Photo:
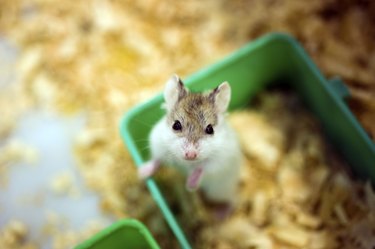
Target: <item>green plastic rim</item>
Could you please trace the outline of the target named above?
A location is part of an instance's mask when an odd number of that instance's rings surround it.
[[[192,91],[199,91],[212,88],[224,81],[228,81],[232,88],[232,98],[230,106],[230,110],[246,107],[253,96],[270,84],[280,79],[290,85],[301,97],[308,107],[320,121],[327,135],[332,143],[349,163],[355,172],[360,176],[371,180],[375,184],[375,145],[343,100],[348,97],[348,92],[340,80],[336,78],[330,81],[325,78],[304,50],[295,39],[288,35],[279,33],[272,33],[253,41],[216,63],[195,73],[183,80]],[[135,162],[138,168],[149,159],[149,152],[145,150],[147,137],[151,127],[164,113],[160,108],[163,98],[161,93],[150,100],[135,107],[125,114],[120,124],[120,132],[123,140]],[[182,248],[187,249],[192,248],[154,180],[151,178],[146,181],[146,185]]]
[[[75,247],[77,249],[108,249],[106,248],[117,249],[123,248],[132,249],[136,249],[140,248],[147,249],[161,249],[149,231],[142,223],[137,220],[133,219],[124,219],[116,222],[99,232],[95,235],[89,239],[83,242]]]

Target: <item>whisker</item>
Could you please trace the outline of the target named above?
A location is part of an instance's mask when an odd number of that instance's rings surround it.
[[[145,126],[149,128],[152,128],[154,125],[143,121],[139,119],[134,119],[134,121]]]
[[[150,140],[147,138],[143,138],[145,139],[138,139],[133,141],[137,143],[138,142],[144,142],[144,141],[148,142]]]
[[[141,147],[140,150],[142,152],[148,149],[150,149],[150,147],[148,144],[147,146]]]

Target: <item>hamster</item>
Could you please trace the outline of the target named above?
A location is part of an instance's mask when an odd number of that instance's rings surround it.
[[[240,146],[235,133],[225,120],[225,116],[231,97],[231,87],[226,81],[213,90],[202,93],[191,93],[178,76],[174,75],[167,81],[164,92],[166,115],[153,127],[149,137],[149,141],[151,152],[151,160],[141,166],[138,170],[139,176],[144,179],[154,174],[161,164],[173,165],[187,176],[186,189],[192,192],[200,187],[207,198],[212,201],[217,202],[233,203],[239,179],[239,170],[241,162]]]

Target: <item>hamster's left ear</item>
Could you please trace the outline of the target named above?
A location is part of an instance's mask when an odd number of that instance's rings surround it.
[[[224,113],[227,109],[229,105],[231,97],[231,90],[230,86],[228,82],[224,82],[222,83],[210,93],[209,97],[214,101],[216,109],[218,112],[219,113]]]
[[[164,107],[168,110],[171,110],[177,103],[180,100],[185,96],[186,96],[189,91],[188,90],[184,85],[182,81],[179,77],[179,76],[175,74],[167,81],[164,91],[164,97],[165,103]]]

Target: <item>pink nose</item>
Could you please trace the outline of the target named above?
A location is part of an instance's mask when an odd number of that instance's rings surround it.
[[[188,151],[186,152],[185,153],[185,159],[188,160],[192,160],[196,159],[197,155],[197,152],[195,151]]]

